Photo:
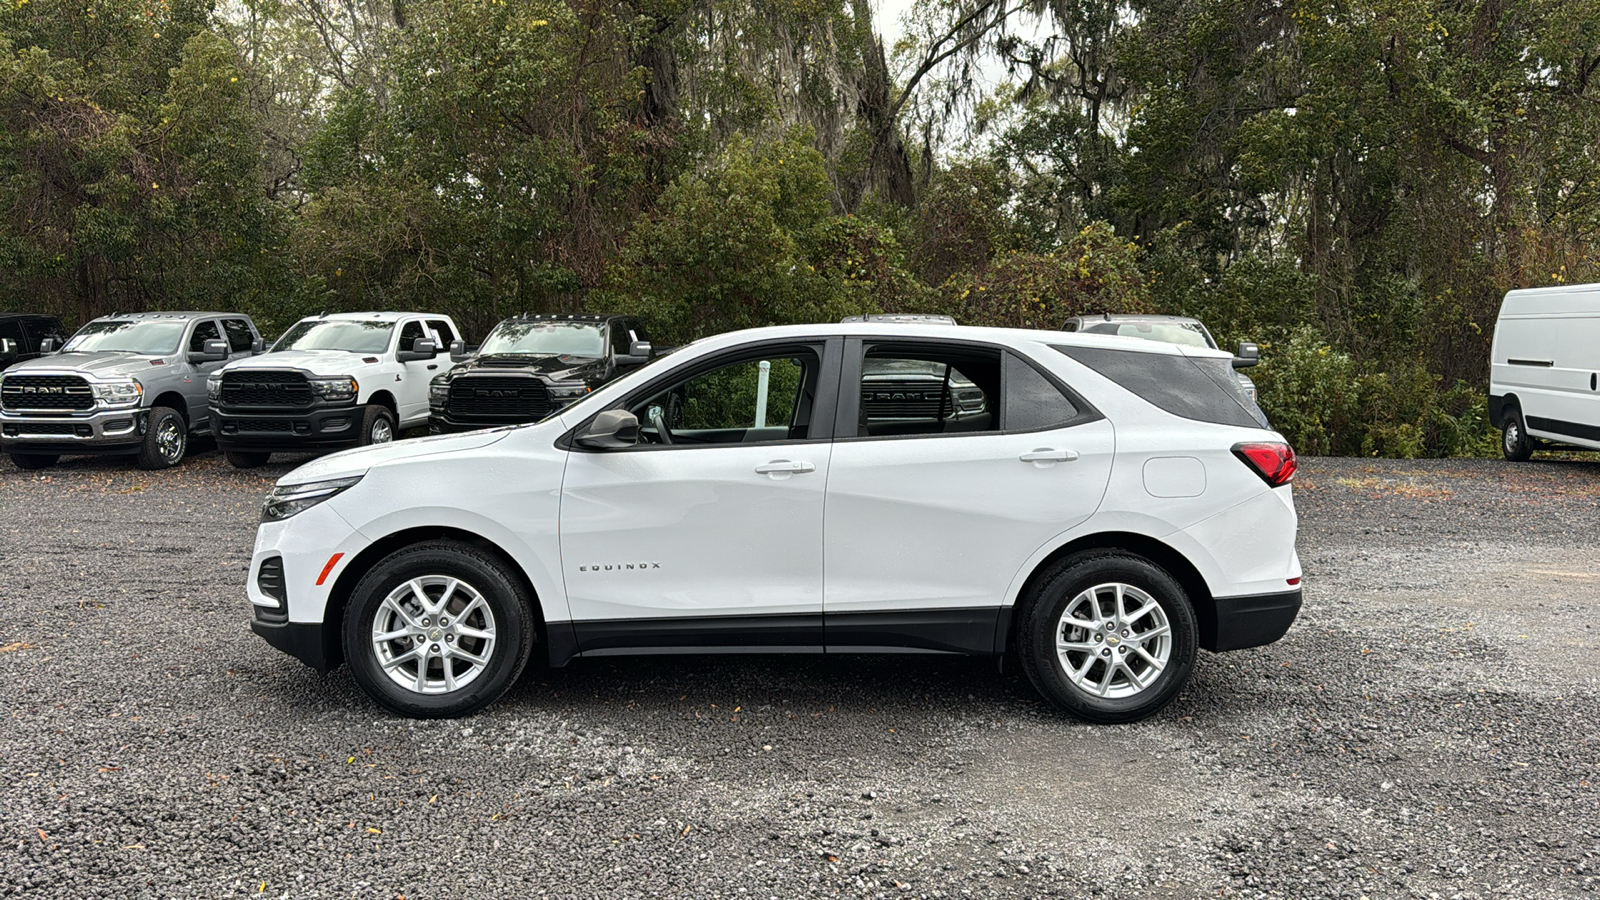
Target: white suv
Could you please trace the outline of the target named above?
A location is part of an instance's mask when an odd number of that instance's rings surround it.
[[[557,667],[578,656],[666,653],[921,652],[999,655],[1014,650],[1037,689],[1071,713],[1096,722],[1134,721],[1159,710],[1185,685],[1199,648],[1220,652],[1270,643],[1285,634],[1301,603],[1290,446],[1258,421],[1223,352],[1105,336],[915,324],[845,323],[750,330],[703,340],[612,383],[542,423],[346,451],[310,463],[285,476],[266,499],[248,583],[256,633],[322,672],[348,660],[358,682],[382,705],[405,716],[459,716],[484,707],[512,684],[533,652]],[[900,390],[872,373],[917,370]],[[984,394],[980,405],[952,396],[952,387]]]

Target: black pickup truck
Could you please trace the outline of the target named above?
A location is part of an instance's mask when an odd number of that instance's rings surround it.
[[[616,377],[648,362],[655,354],[642,325],[636,318],[618,315],[560,314],[517,316],[498,323],[472,355],[459,340],[450,347],[456,366],[432,379],[429,392],[430,432],[438,434],[539,421]]]

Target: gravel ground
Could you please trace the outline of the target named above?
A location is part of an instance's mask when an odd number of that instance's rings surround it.
[[[453,723],[397,721],[367,702],[344,669],[323,678],[249,634],[242,588],[260,494],[287,466],[237,473],[210,452],[169,473],[141,473],[119,461],[74,459],[41,474],[0,465],[0,680],[9,724],[0,735],[0,895],[83,897],[839,896],[1378,897],[1586,897],[1600,891],[1600,625],[1596,625],[1600,463],[1562,462],[1305,460],[1297,483],[1308,605],[1288,637],[1270,648],[1201,658],[1187,694],[1151,722],[1090,728],[1053,713],[1014,671],[997,673],[992,662],[938,658],[660,658],[590,661],[533,672],[487,713]]]

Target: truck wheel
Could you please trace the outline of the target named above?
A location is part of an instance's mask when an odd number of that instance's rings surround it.
[[[247,451],[226,451],[224,455],[228,463],[233,467],[239,469],[253,469],[264,465],[270,460],[271,452]]]
[[[53,455],[18,453],[10,453],[10,459],[17,468],[27,470],[37,470],[47,468],[55,464],[59,459],[59,455]]]
[[[394,416],[384,407],[370,404],[365,407],[362,419],[360,442],[361,446],[387,443],[393,441],[395,436]]]
[[[537,635],[531,601],[512,572],[500,560],[471,545],[450,541],[430,541],[402,548],[382,560],[359,581],[348,603],[342,625],[343,648],[358,684],[378,703],[396,714],[418,718],[449,718],[471,714],[496,699],[514,682],[526,664]]]
[[[1184,590],[1167,572],[1143,558],[1114,551],[1101,551],[1070,557],[1045,576],[1029,592],[1018,641],[1022,667],[1041,694],[1075,716],[1097,724],[1144,720],[1169,703],[1186,683],[1197,656],[1197,621]]]
[[[1508,407],[1504,412],[1504,419],[1502,441],[1502,449],[1505,459],[1516,462],[1526,461],[1531,458],[1533,447],[1532,439],[1528,436],[1520,409],[1516,407]]]
[[[137,464],[141,469],[154,470],[170,468],[182,461],[187,450],[188,436],[187,424],[179,412],[169,407],[156,406],[151,409],[148,416],[147,429],[137,457]]]

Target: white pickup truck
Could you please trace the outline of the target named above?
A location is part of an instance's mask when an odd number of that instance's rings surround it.
[[[224,366],[206,381],[213,435],[232,466],[246,469],[266,464],[272,452],[303,452],[385,443],[406,429],[428,424],[428,383],[449,362],[443,351],[461,334],[448,316],[420,313],[376,312],[331,314],[305,318],[287,330],[267,353]]]

